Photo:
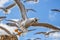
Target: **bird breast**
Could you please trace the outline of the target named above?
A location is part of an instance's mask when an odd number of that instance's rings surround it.
[[[31,24],[31,21],[30,20],[26,20],[22,22],[21,23],[22,26],[26,26]]]

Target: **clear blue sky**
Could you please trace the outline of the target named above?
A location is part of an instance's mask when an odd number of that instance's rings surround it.
[[[25,7],[27,8],[31,8],[36,10],[36,12],[29,11],[27,14],[28,17],[31,18],[36,17],[40,19],[38,21],[40,22],[47,23],[51,24],[55,26],[60,26],[60,13],[58,12],[51,12],[50,10],[54,8],[60,9],[60,0],[39,0],[39,3],[35,4],[30,3],[32,4],[28,3],[24,3]],[[55,39],[51,37],[45,38],[45,36],[43,35],[34,35],[34,33],[36,33],[38,31],[49,31],[49,29],[45,28],[34,28],[36,29],[37,29],[37,30],[27,33],[27,35],[23,37],[20,37],[20,40],[25,40],[29,38],[38,38],[36,37],[42,38],[42,40],[46,39],[47,40],[55,40]],[[21,14],[19,13],[18,6],[16,6],[10,10],[12,11],[7,15],[6,14],[7,18],[5,19],[21,19],[21,15],[20,17]],[[14,2],[12,1],[9,2],[4,5],[6,6],[10,4]],[[0,10],[0,16],[4,15],[2,10],[1,12]],[[35,27],[31,27],[28,29],[35,29],[33,28]],[[22,0],[22,2],[23,2],[23,1]],[[58,40],[59,40],[59,39],[58,38]]]

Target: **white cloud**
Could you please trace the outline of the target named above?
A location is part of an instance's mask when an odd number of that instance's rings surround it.
[[[52,13],[50,10],[49,15],[49,19],[52,21],[56,20],[56,17],[57,13]]]
[[[0,0],[0,7],[3,7],[5,3],[9,2],[9,0]]]
[[[49,38],[52,38],[54,40],[59,40],[60,38],[60,32],[57,32],[49,34]],[[52,31],[56,31],[54,30],[50,30],[46,32]]]
[[[50,33],[50,37],[54,39],[55,40],[59,40],[60,38],[60,33],[58,32],[55,33],[51,34]]]

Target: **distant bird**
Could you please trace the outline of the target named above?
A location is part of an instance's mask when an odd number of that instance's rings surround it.
[[[9,10],[17,4],[15,3],[12,4],[6,7],[0,7],[0,9],[1,9],[6,13],[4,14],[8,14]],[[37,12],[33,9],[29,8],[30,9],[26,9],[24,10],[28,12],[29,11]]]
[[[7,17],[5,16],[0,16],[0,22]]]
[[[60,12],[60,10],[58,9],[51,9],[51,11]]]
[[[32,39],[35,40],[41,40],[41,38],[34,38],[36,39]]]
[[[38,32],[34,34],[43,34],[47,37],[52,33],[59,32],[60,32],[60,31],[52,31],[48,32]]]
[[[10,35],[11,35],[10,31],[9,31],[1,26],[0,25],[0,29],[4,30],[6,32]]]
[[[6,13],[4,14],[8,14],[9,10],[14,6],[17,4],[14,3],[6,7],[0,7],[0,9],[1,9]]]
[[[33,2],[37,3],[39,0],[26,0],[23,2]]]
[[[32,39],[28,39],[26,40],[30,40]]]
[[[37,11],[31,8],[26,9],[27,12],[31,11],[35,12]]]

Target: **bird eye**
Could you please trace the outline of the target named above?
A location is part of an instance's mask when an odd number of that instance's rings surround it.
[[[37,21],[37,19],[34,20]]]
[[[36,21],[37,21],[36,17],[35,20]]]

